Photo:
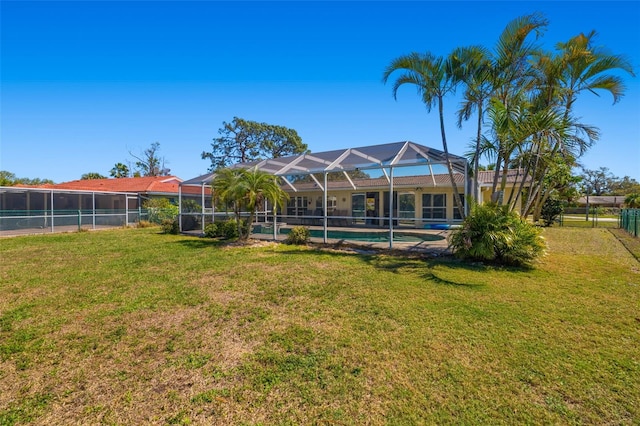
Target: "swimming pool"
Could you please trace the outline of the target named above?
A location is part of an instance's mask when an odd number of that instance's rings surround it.
[[[327,230],[327,239],[333,239],[372,242],[389,242],[389,230],[372,230],[360,231],[338,230]],[[402,242],[417,243],[427,241],[440,241],[446,238],[440,235],[412,233],[407,231],[399,231],[395,230],[393,242]],[[310,234],[312,238],[324,238],[324,231],[321,229],[311,229]],[[256,229],[255,232],[259,233],[268,234],[273,233],[271,228],[260,227],[260,230]],[[291,230],[288,228],[281,228],[279,234],[288,234]]]

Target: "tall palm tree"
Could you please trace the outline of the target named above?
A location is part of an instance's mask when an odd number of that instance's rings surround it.
[[[525,208],[525,214],[532,212],[534,221],[538,219],[543,204],[550,195],[550,191],[542,191],[544,179],[547,173],[546,165],[553,165],[555,157],[559,155],[567,161],[574,161],[584,154],[599,138],[599,132],[597,128],[578,122],[573,116],[573,107],[579,95],[583,92],[590,92],[596,94],[600,91],[608,92],[612,95],[614,104],[618,102],[624,94],[625,86],[621,77],[611,72],[625,72],[633,76],[633,68],[624,56],[611,54],[593,44],[597,32],[593,31],[586,35],[582,33],[570,39],[566,42],[557,44],[558,54],[542,53],[534,56],[533,67],[536,73],[536,103],[538,108],[562,108],[565,126],[574,130],[565,133],[565,137],[550,140],[546,150],[540,154],[547,156],[547,161],[540,163],[541,169],[536,172],[537,178],[536,186],[539,190],[535,199],[530,199]]]
[[[478,202],[478,181],[479,163],[482,140],[482,130],[486,103],[493,92],[491,53],[482,46],[471,46],[455,49],[450,56],[454,77],[463,84],[465,88],[463,101],[459,110],[457,123],[458,127],[462,128],[462,122],[470,119],[475,110],[477,114],[477,121],[475,147],[471,158],[473,163],[473,199]]]
[[[397,97],[397,92],[400,87],[406,84],[414,85],[429,113],[437,105],[439,115],[441,136],[445,160],[454,194],[454,202],[460,213],[460,217],[464,219],[465,215],[453,172],[453,166],[450,159],[444,123],[444,98],[455,91],[457,82],[453,75],[452,64],[448,59],[428,53],[420,54],[415,52],[410,54],[401,56],[395,59],[388,65],[383,74],[383,84],[387,82],[391,75],[399,71],[401,72],[393,84],[392,92],[395,100]]]

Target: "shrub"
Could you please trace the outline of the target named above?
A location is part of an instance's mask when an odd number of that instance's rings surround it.
[[[218,227],[219,231],[218,232],[219,236],[225,239],[237,239],[239,236],[238,227],[238,223],[236,219],[230,219],[221,223]]]
[[[564,210],[563,205],[561,200],[555,198],[549,197],[544,203],[542,207],[541,214],[545,226],[550,226],[554,223],[556,219]]]
[[[546,245],[539,229],[521,219],[517,213],[509,211],[507,207],[494,204],[475,205],[460,228],[452,232],[449,240],[455,255],[464,259],[480,261],[486,261],[501,264],[519,266],[528,266],[545,253]]]
[[[167,198],[153,198],[145,201],[143,204],[143,208],[147,209],[148,221],[153,223],[160,224],[167,219],[173,219],[179,215],[179,208],[177,205],[173,205]]]
[[[136,225],[137,228],[146,228],[150,227],[157,226],[157,225],[151,222],[144,220],[140,220]]]
[[[301,226],[297,226],[292,228],[290,232],[285,239],[285,243],[290,244],[302,245],[308,243],[310,238],[310,232],[308,228]]]
[[[162,220],[161,224],[162,232],[166,234],[178,234],[179,232],[179,225],[177,219],[173,218],[175,219],[166,219]]]
[[[216,223],[211,223],[207,225],[206,224],[204,232],[204,236],[208,238],[214,238],[219,237],[218,230],[218,224]]]

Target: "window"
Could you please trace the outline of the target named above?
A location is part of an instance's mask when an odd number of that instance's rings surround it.
[[[287,215],[292,216],[301,216],[306,214],[308,201],[306,196],[299,197],[291,197],[288,202],[287,207]]]
[[[446,194],[422,194],[422,207],[423,213],[422,215],[423,219],[442,220],[446,220]]]
[[[456,220],[462,220],[459,210],[455,204],[454,202],[454,209],[453,218]],[[465,205],[465,199],[463,195],[459,193],[459,197],[460,201],[463,211],[464,211]]]
[[[327,196],[327,212],[331,212],[335,210],[337,206],[337,197],[335,196]],[[316,200],[316,209],[322,210],[323,199],[322,197],[318,197]]]

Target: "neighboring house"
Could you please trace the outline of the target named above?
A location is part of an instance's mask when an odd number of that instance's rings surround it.
[[[612,196],[605,196],[591,195],[587,197],[583,196],[577,199],[576,202],[578,208],[584,208],[588,205],[590,207],[615,208],[623,208],[626,196],[622,195]]]
[[[129,193],[137,195],[141,204],[147,199],[154,198],[166,198],[173,204],[178,204],[179,200],[179,188],[182,181],[179,177],[173,176],[156,176],[150,177],[113,178],[99,179],[77,180],[46,186],[51,189],[109,192]],[[196,201],[200,201],[201,193],[199,189],[191,187],[182,190],[182,197],[195,199]],[[208,191],[206,195],[211,195]]]
[[[53,204],[56,210],[90,210],[94,208],[98,209],[111,210],[137,209],[142,206],[146,199],[157,198],[167,198],[173,204],[179,204],[181,178],[174,176],[160,176],[156,177],[141,177],[77,180],[56,184],[48,184],[35,187],[21,185],[13,188],[24,188],[25,195],[18,192],[3,192],[0,196],[0,207],[10,210],[49,210]],[[210,203],[210,190],[206,188],[204,197],[200,188],[184,188],[181,195],[183,199],[192,199],[200,205],[205,198],[205,202]]]

